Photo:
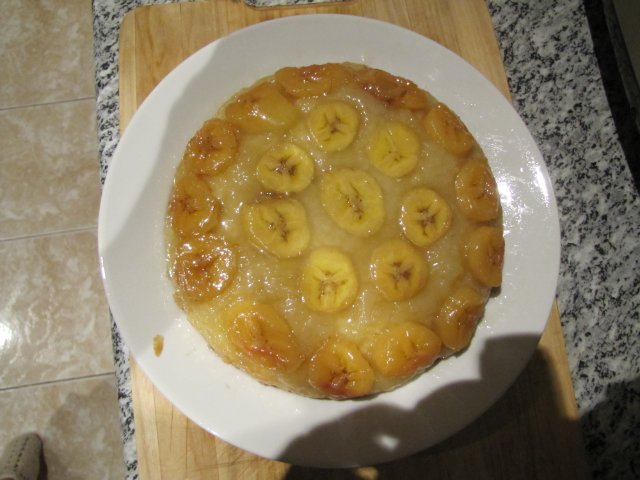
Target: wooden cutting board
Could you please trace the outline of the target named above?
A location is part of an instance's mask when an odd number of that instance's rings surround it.
[[[583,479],[589,476],[558,311],[554,303],[546,330],[532,359],[515,383],[499,401],[470,426],[442,443],[408,458],[381,465],[348,470],[325,470],[305,468],[267,460],[231,446],[204,431],[181,414],[156,389],[131,358],[132,386],[139,474],[142,479],[327,478],[355,479],[422,478],[496,479],[550,478]],[[354,0],[344,3],[259,9],[249,7],[239,0],[211,0],[199,3],[159,5],[139,8],[125,16],[120,33],[120,124],[123,131],[138,106],[161,79],[185,58],[210,42],[245,26],[270,19],[289,15],[319,13],[341,13],[377,18],[411,29],[438,42],[465,58],[510,98],[500,52],[487,8],[483,0]]]

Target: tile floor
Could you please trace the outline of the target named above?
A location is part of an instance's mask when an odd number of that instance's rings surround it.
[[[95,110],[92,34],[91,0],[3,0],[0,21],[0,244],[0,449],[17,434],[36,430],[44,439],[49,479],[124,478],[124,473],[108,309],[101,285],[97,255],[96,231],[100,192]]]

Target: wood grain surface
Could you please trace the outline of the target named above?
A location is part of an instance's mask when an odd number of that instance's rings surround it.
[[[410,457],[385,464],[345,470],[311,469],[264,459],[234,447],[209,434],[182,415],[156,389],[131,358],[132,386],[139,474],[141,479],[230,479],[245,478],[268,479],[385,479],[389,478],[508,479],[545,478],[582,479],[589,477],[579,421],[558,312],[554,303],[546,330],[529,364],[504,396],[476,421],[446,441]],[[342,3],[262,9],[252,8],[237,0],[212,0],[198,3],[158,5],[138,8],[126,16],[120,31],[120,121],[122,132],[136,109],[159,81],[189,55],[215,39],[248,25],[282,16],[315,13],[342,13],[381,19],[413,30],[436,41],[465,58],[510,98],[507,82],[490,16],[483,0],[354,0]]]

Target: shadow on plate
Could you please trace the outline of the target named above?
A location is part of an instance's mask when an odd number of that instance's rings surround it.
[[[539,346],[524,370],[502,397],[479,418],[453,436],[430,448],[405,458],[369,467],[342,469],[323,469],[291,465],[284,478],[289,480],[310,479],[401,479],[426,478],[472,478],[476,479],[513,478],[550,478],[579,479],[588,478],[579,422],[566,417],[554,391],[557,387],[548,357]],[[335,448],[335,431],[342,432],[344,443],[350,443],[350,424],[371,421],[372,428],[362,449],[388,458],[390,451],[401,449],[406,425],[417,417],[432,416],[434,421],[459,413],[463,417],[465,406],[461,399],[484,394],[492,388],[492,374],[501,363],[508,369],[509,356],[530,349],[536,337],[524,336],[492,340],[488,342],[482,356],[481,380],[456,383],[423,399],[410,412],[389,406],[365,407],[346,417],[318,427],[291,443],[282,454],[283,458],[317,455]],[[375,418],[392,417],[394,428],[377,430]]]

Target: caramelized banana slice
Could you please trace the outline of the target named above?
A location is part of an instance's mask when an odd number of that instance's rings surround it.
[[[275,80],[286,93],[296,98],[320,96],[325,95],[348,82],[350,78],[350,73],[345,67],[339,64],[329,63],[330,64],[312,65],[301,67],[286,67],[279,70],[275,73]]]
[[[263,133],[278,130],[285,130],[294,124],[298,119],[299,111],[278,89],[274,84],[266,82],[257,85],[239,96],[225,107],[226,118],[244,132],[249,133]]]
[[[221,172],[236,160],[238,148],[238,142],[235,129],[229,122],[218,118],[207,120],[190,140],[187,145],[184,157],[185,167],[191,172],[200,175],[215,175]]]
[[[421,324],[414,322],[405,322],[391,328],[380,335],[373,345],[372,362],[374,368],[387,378],[400,378],[409,376],[430,365],[435,361],[442,348],[442,341],[432,330]]]
[[[392,75],[382,70],[370,68],[364,68],[357,73],[357,81],[363,90],[367,91],[375,97],[393,107],[398,108],[404,108],[415,111],[427,108],[428,104],[428,98],[424,91],[418,88],[416,84],[406,79]]]
[[[353,106],[346,102],[340,101],[331,101],[333,102],[323,103],[318,105],[310,111],[307,120],[307,124],[312,135],[315,140],[321,148],[328,152],[335,152],[343,150],[349,146],[354,140],[358,132],[360,122],[360,118],[357,111]]]
[[[362,354],[357,346],[352,342],[329,338],[311,359],[309,366],[309,381],[312,386],[325,394],[335,398],[352,398],[366,395],[371,392],[375,379],[375,375],[369,363]]]
[[[464,215],[468,218],[478,221],[489,221],[497,218],[499,214],[500,204],[496,182],[491,172],[487,163],[482,159],[476,158],[468,161],[461,169],[457,175],[455,181],[455,188],[457,204]]]
[[[272,191],[280,193],[300,192],[309,186],[313,178],[314,172],[314,164],[312,159],[307,152],[298,146],[292,143],[285,143],[274,148],[267,152],[259,161],[257,167],[257,178],[266,188]]]
[[[376,180],[370,175],[364,171],[351,169],[344,169],[327,173],[321,178],[320,193],[321,201],[325,210],[334,222],[347,232],[360,237],[367,237],[373,235],[382,227],[385,217],[385,211],[382,191]]]
[[[245,206],[242,211],[244,228],[249,234],[255,245],[280,258],[290,258],[298,256],[306,249],[310,239],[310,232],[308,227],[306,213],[303,205],[295,199],[285,198],[283,199],[271,199]]]
[[[226,289],[230,284],[235,276],[237,265],[235,251],[222,240],[216,237],[210,236],[195,237],[181,245],[178,250],[169,273],[176,285],[177,296],[192,301],[197,302],[208,301]]]
[[[232,307],[225,315],[225,324],[229,339],[245,361],[244,366],[251,371],[261,366],[286,372],[291,372],[299,366],[303,358],[292,330],[284,318],[270,305],[244,301]]]
[[[501,285],[502,281],[502,270],[504,257],[505,243],[500,229],[490,226],[481,226],[471,233],[464,247],[464,252],[466,263],[474,278],[484,285],[490,287],[497,287]]]
[[[375,133],[372,141],[367,152],[370,160],[376,168],[385,174],[393,178],[401,177],[413,171],[418,162],[418,157],[420,150],[420,141],[416,133],[408,126],[400,122],[393,121],[385,124]]]
[[[434,325],[434,329],[445,345],[455,352],[463,349],[467,347],[476,329],[477,324],[484,312],[485,298],[478,292],[468,287],[462,287],[457,290],[446,300],[436,318]]]
[[[350,258],[339,249],[331,247],[324,247],[313,250],[304,267],[301,283],[301,291],[305,304],[314,311],[333,313],[343,310],[352,304],[358,293],[358,281],[355,269]]]
[[[211,233],[216,229],[219,224],[222,211],[222,203],[217,199],[206,181],[195,175],[188,175],[180,178],[176,182],[169,205],[169,222],[173,231],[180,237],[196,236]]]
[[[390,301],[402,301],[413,297],[425,286],[429,271],[428,265],[418,251],[408,243],[400,239],[396,239],[385,242],[373,251],[371,262],[372,270],[376,285],[386,299]]]
[[[418,247],[428,247],[444,236],[450,228],[452,217],[452,212],[447,202],[435,192],[426,188],[416,188],[408,192],[402,199],[400,222],[406,237]]]
[[[463,155],[469,152],[475,143],[473,138],[461,120],[444,104],[439,104],[428,112],[423,121],[428,137],[434,142],[449,152],[458,155]]]

